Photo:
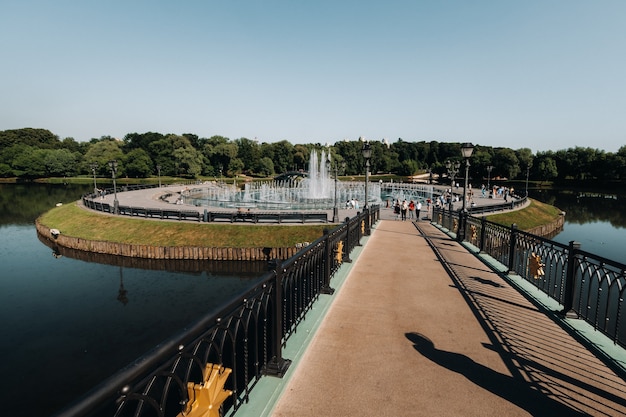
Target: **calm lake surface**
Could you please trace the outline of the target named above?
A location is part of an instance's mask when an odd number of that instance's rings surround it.
[[[551,240],[566,244],[572,241],[581,242],[581,249],[621,263],[626,264],[626,192],[610,193],[580,192],[545,190],[530,190],[529,196],[538,200],[555,206],[566,212],[564,230]]]
[[[232,264],[166,263],[136,266],[131,260],[80,260],[65,256],[55,257],[52,250],[38,239],[34,224],[36,218],[59,202],[70,204],[92,188],[87,185],[0,184],[0,372],[3,377],[0,383],[0,402],[3,416],[13,417],[50,415],[197,318],[258,282],[261,273],[224,272],[238,268]],[[531,197],[554,205],[567,212],[565,228],[554,240],[567,244],[571,240],[581,241],[583,249],[626,264],[626,244],[624,195],[600,196],[548,191],[531,192]],[[258,271],[264,270],[265,265],[259,265]]]
[[[34,224],[35,218],[58,202],[71,203],[92,187],[30,185],[0,185],[0,318],[0,375],[0,402],[3,416],[45,416],[57,411],[75,398],[195,320],[256,283],[266,267],[263,263],[252,267],[256,272],[219,272],[236,268],[232,264],[180,263],[152,263],[149,269],[82,261],[66,257],[55,257],[52,250],[38,239]],[[182,268],[189,272],[175,272]]]

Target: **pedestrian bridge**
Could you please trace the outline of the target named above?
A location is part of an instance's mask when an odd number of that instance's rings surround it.
[[[213,386],[224,399],[210,404],[215,411],[221,404],[224,415],[249,416],[537,416],[626,416],[626,355],[619,338],[611,339],[582,320],[563,317],[561,304],[505,266],[467,242],[459,242],[447,230],[427,220],[397,221],[391,209],[375,209],[373,214],[359,215],[312,244],[298,259],[274,264],[272,275],[257,288],[238,298],[222,311],[209,314],[177,339],[172,339],[63,412],[61,416],[96,415],[178,415],[196,399],[193,387],[209,386],[205,363],[218,364],[222,386]],[[105,404],[106,414],[89,414]]]

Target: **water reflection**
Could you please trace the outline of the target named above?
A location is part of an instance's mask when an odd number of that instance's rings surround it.
[[[626,194],[620,193],[611,193],[605,194],[592,191],[587,192],[560,190],[532,190],[529,194],[533,198],[557,207],[566,212],[564,230],[550,239],[563,244],[567,244],[571,241],[580,242],[582,250],[622,263],[626,263],[626,234],[623,230],[626,226]]]
[[[533,190],[529,192],[530,197],[557,207],[566,212],[566,221],[569,223],[582,225],[587,223],[606,222],[615,228],[626,228],[626,212],[625,208],[626,194],[614,193],[583,192],[579,191],[555,190]]]
[[[66,204],[77,200],[92,187],[85,185],[0,184],[0,258],[2,265],[0,276],[0,375],[0,399],[2,414],[14,417],[50,415],[98,383],[203,315],[222,305],[258,282],[266,268],[265,263],[142,260],[76,251],[59,247],[37,234],[34,224],[36,218],[60,202]],[[23,406],[24,386],[29,386],[28,396],[38,399]]]

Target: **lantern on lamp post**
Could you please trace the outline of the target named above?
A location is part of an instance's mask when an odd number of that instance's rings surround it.
[[[119,203],[117,198],[116,185],[116,176],[117,172],[118,164],[117,160],[112,160],[108,162],[108,164],[111,170],[114,188],[114,214],[118,214],[119,212]]]
[[[467,191],[468,185],[469,167],[470,165],[469,160],[472,154],[474,146],[470,143],[464,143],[461,147],[462,158],[463,157],[465,161],[465,176],[463,194],[462,209],[460,213],[460,217],[459,226],[457,234],[457,240],[462,242],[465,238],[465,232],[468,213],[466,204],[467,202]]]

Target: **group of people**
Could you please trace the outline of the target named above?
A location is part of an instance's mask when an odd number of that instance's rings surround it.
[[[393,208],[396,216],[396,220],[407,221],[407,213],[408,215],[408,219],[415,219],[419,221],[420,217],[420,212],[422,208],[422,204],[419,200],[416,202],[412,200],[408,202],[404,199],[401,203],[398,198],[394,203]]]
[[[359,209],[359,203],[358,199],[353,199],[355,198],[346,201],[346,209]]]

